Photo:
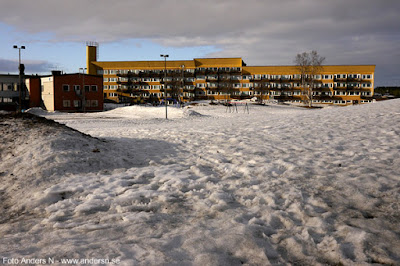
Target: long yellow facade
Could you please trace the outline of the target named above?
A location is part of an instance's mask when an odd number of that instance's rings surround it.
[[[273,100],[300,103],[304,98],[304,88],[302,87],[300,71],[296,66],[247,66],[241,58],[196,58],[192,60],[126,61],[100,62],[96,60],[96,46],[87,46],[87,65],[88,73],[103,75],[104,93],[105,98],[113,101],[142,102],[160,103],[164,98],[164,84],[167,88],[167,96],[169,101],[215,100],[220,101],[255,98],[262,100]],[[318,104],[330,104],[345,105],[371,102],[374,91],[374,77],[375,65],[328,65],[323,67],[321,73],[313,77],[312,102]]]

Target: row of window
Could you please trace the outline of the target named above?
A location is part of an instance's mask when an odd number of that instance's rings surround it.
[[[356,82],[337,82],[333,83],[315,83],[314,86],[318,88],[319,87],[331,88],[336,87],[353,87],[372,88],[372,84],[368,82],[362,82],[364,83]],[[234,83],[233,86],[238,87],[250,88],[251,87],[259,87],[263,86],[274,87],[288,87],[292,86],[296,87],[300,87],[300,83],[259,83],[255,82],[254,84],[252,83]],[[209,84],[212,84],[212,86],[218,86],[217,83],[197,83],[196,86],[201,88],[207,86],[209,86]],[[104,89],[116,89],[118,85],[106,85],[105,84]],[[146,86],[161,86],[159,85],[143,85]],[[114,78],[107,79],[109,78],[104,78],[104,80],[107,80],[112,81],[110,80]],[[154,79],[150,79],[152,80],[147,80],[150,81],[157,81]],[[151,87],[150,88],[156,89],[159,87]],[[142,78],[142,81],[146,81],[146,80]],[[140,85],[135,85],[138,86]]]
[[[82,107],[82,101],[80,100],[72,100],[74,101],[68,100],[63,100],[63,107],[72,107],[72,106],[77,108]],[[98,100],[87,100],[86,99],[85,104],[86,102],[85,107],[98,107]],[[74,105],[71,105],[71,101],[72,103]]]
[[[147,70],[129,69],[106,69],[104,70],[99,70],[98,69],[97,74],[102,75],[109,75],[124,74],[133,73],[137,74],[142,73],[153,73],[160,74],[164,73],[164,69]],[[182,73],[182,70],[186,72],[195,73],[195,71],[213,71],[234,72],[240,72],[242,69],[239,67],[214,67],[210,68],[204,68],[188,69],[177,69],[173,70],[169,69],[168,68],[167,73]]]
[[[229,93],[231,92],[215,91],[208,90],[204,91],[196,91],[194,95],[250,95],[248,96],[254,95],[258,95],[262,94],[264,95],[279,96],[283,95],[288,96],[298,96],[302,95],[302,91],[287,91],[283,93],[280,91],[271,91],[263,93],[256,91],[251,91],[235,92]],[[312,95],[315,96],[334,96],[332,95],[339,96],[372,96],[372,92],[347,91],[349,92],[343,91],[336,91],[334,92],[313,92]],[[156,93],[152,93],[146,92],[141,95],[146,96],[155,96],[159,97],[164,96],[164,92]],[[108,93],[108,97],[117,97],[119,93]],[[132,97],[136,96],[135,94],[131,94]],[[167,93],[167,96],[170,96],[170,93]]]
[[[188,89],[203,88],[211,87],[212,88],[225,87],[232,86],[232,88],[262,88],[260,87],[269,88],[289,88],[300,88],[302,84],[298,83],[237,83],[230,84],[226,83],[216,83],[208,82],[206,83],[199,83],[195,85],[184,85],[184,88]],[[372,83],[318,83],[317,84],[313,84],[313,88],[372,88]],[[131,88],[133,89],[156,90],[162,89],[164,87],[161,85],[132,85]],[[106,90],[115,90],[119,88],[126,89],[130,88],[126,85],[120,85],[122,86],[114,85],[105,85],[104,88]],[[174,87],[173,85],[167,85],[167,89],[170,89]],[[306,84],[307,88],[311,85]]]
[[[11,103],[12,102],[12,98],[4,97],[0,97],[0,102],[5,103]]]
[[[359,95],[366,96],[372,96],[372,93],[369,91],[362,92],[358,91],[335,91],[332,93],[331,91],[327,92],[323,92],[313,91],[312,95],[315,96],[333,96],[331,95],[340,96],[361,96]]]
[[[14,91],[18,90],[18,85],[16,84],[0,84],[0,91],[11,91],[15,90]]]
[[[99,91],[97,85],[84,85],[84,88],[86,92],[91,92],[89,91],[95,92]],[[64,84],[63,83],[62,88],[64,92],[69,92],[70,90],[70,85],[66,84]],[[74,85],[72,86],[74,91],[80,91],[80,85]]]
[[[227,78],[241,80],[263,79],[276,80],[291,80],[289,79],[300,80],[302,76],[298,74],[284,75],[258,74],[250,75],[217,75],[197,75],[195,79],[210,79]],[[348,79],[358,79],[369,80],[373,78],[373,74],[330,74],[328,75],[324,74],[322,75],[305,75],[305,78],[309,78],[312,77],[317,80]],[[156,77],[152,78],[148,77],[141,78],[137,77],[134,77],[130,80],[141,81],[159,81],[161,77]],[[118,81],[118,78],[114,77],[110,78],[103,78],[106,83],[107,81],[114,82]],[[127,81],[127,78],[121,78],[120,76],[119,80],[122,81]],[[103,74],[117,74],[115,73],[110,73],[111,70]],[[170,77],[167,77],[167,81]]]

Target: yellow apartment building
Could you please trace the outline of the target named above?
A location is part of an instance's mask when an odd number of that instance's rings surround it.
[[[121,102],[144,103],[161,103],[164,98],[164,85],[167,90],[168,102],[202,100],[228,101],[234,99],[243,99],[256,98],[260,100],[275,100],[285,102],[301,103],[305,96],[305,90],[302,86],[300,72],[296,66],[247,66],[241,58],[197,58],[190,60],[128,61],[97,62],[97,46],[88,44],[87,49],[87,64],[88,74],[97,74],[103,76],[104,92],[105,99]],[[374,93],[374,77],[375,65],[324,65],[321,73],[313,77],[313,93],[312,103],[317,104],[325,104],[346,105],[372,102]]]

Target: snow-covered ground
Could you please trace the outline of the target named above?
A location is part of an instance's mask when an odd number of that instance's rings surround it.
[[[183,109],[169,108],[169,119],[165,120],[165,109],[161,107],[125,107],[101,113],[78,114],[50,113],[35,109],[29,111],[67,125],[71,128],[34,117],[16,118],[0,118],[1,141],[0,146],[0,260],[7,258],[53,259],[61,263],[63,259],[114,259],[125,265],[265,265],[273,264],[332,265],[400,264],[400,99],[365,105],[311,110],[286,106],[251,106],[248,114],[241,105],[236,112],[228,112],[224,106],[195,106]]]

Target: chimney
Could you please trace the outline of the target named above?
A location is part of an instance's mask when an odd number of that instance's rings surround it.
[[[51,72],[53,76],[60,76],[62,73],[62,71],[58,70],[52,70]]]

